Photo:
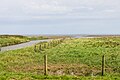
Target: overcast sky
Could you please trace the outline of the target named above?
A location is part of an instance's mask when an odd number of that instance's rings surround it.
[[[120,0],[0,0],[0,34],[120,34]]]

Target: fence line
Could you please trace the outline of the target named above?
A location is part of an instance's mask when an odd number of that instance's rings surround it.
[[[56,39],[58,40],[53,40],[49,42],[44,42],[37,44],[34,46],[34,51],[36,52],[40,52],[45,50],[43,49],[48,49],[56,46],[60,44],[65,40],[63,39]]]
[[[56,46],[63,42],[63,39],[59,39],[61,40],[53,40],[49,42],[45,42],[35,45],[34,49],[35,51],[39,51],[40,52],[46,50],[44,49],[48,49]],[[101,76],[104,76],[105,74],[105,64],[106,66],[105,61],[105,55],[102,55],[101,60],[101,64],[102,62],[101,67],[101,71],[100,72]],[[47,58],[48,58],[47,54],[44,54],[44,75],[48,75],[47,66],[48,63]],[[106,67],[106,69],[107,69],[107,68]]]

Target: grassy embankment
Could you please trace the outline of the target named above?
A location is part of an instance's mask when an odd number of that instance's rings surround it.
[[[0,44],[3,48],[3,46],[7,46],[21,43],[30,41],[29,38],[25,37],[26,36],[14,35],[0,35]]]
[[[43,36],[35,36],[37,37],[33,36],[29,37],[28,36],[14,35],[0,35],[0,46],[5,47],[3,46],[8,46],[22,43],[31,41],[32,40],[36,40],[49,39],[47,37]]]
[[[48,49],[43,49],[45,50],[40,53],[41,52],[34,52],[34,48],[32,47],[21,49],[12,51],[2,52],[5,54],[0,54],[0,78],[3,79],[23,79],[27,80],[36,79],[41,80],[45,78],[47,78],[51,80],[54,79],[68,80],[69,79],[78,79],[88,80],[92,79],[99,80],[119,80],[120,78],[120,37],[105,37],[103,38],[93,38],[89,39],[85,38],[79,39],[66,40],[61,44],[57,45],[56,47],[52,47]],[[43,76],[43,55],[46,53],[48,56],[48,72],[49,76]],[[105,58],[106,63],[105,68],[106,66],[106,72],[104,77],[101,77],[101,58],[104,53],[105,55],[106,60]]]

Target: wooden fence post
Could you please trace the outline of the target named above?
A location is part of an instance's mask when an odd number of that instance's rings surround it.
[[[45,54],[44,57],[44,75],[47,75],[47,54]]]
[[[2,47],[0,43],[0,45],[0,52]]]
[[[53,47],[55,47],[55,41],[53,41]]]
[[[102,76],[104,76],[105,70],[105,55],[103,55],[102,58]]]
[[[42,50],[41,45],[40,43],[39,47],[39,51],[41,51]]]
[[[34,51],[37,52],[36,48],[37,48],[36,44],[34,47]]]
[[[0,47],[0,52],[1,50],[1,45]]]
[[[44,49],[46,49],[46,45],[47,46],[45,42],[44,44]]]
[[[48,50],[50,47],[50,42],[48,42]]]
[[[51,47],[53,47],[53,41],[51,41]]]
[[[49,48],[51,48],[51,43],[49,41],[48,46],[49,44]]]

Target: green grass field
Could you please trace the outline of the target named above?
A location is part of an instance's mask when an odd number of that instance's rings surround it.
[[[14,35],[0,35],[0,44],[3,48],[3,46],[7,46],[21,43],[30,41],[29,38],[25,37],[26,36]]]
[[[49,39],[47,37],[43,36],[30,36],[32,37],[27,36],[15,35],[0,35],[0,45],[1,47],[13,45],[22,43],[34,40],[36,40]]]
[[[22,49],[12,51],[2,52],[0,54],[0,76],[1,80],[7,80],[5,79],[12,80],[42,80],[46,78],[46,79],[53,80],[71,80],[75,79],[80,80],[119,80],[120,78],[120,37],[105,37],[101,38],[88,38],[74,39],[70,39],[66,40],[62,43],[54,47],[52,47],[48,49],[44,49],[44,51],[40,52],[34,52],[34,46]],[[43,63],[44,62],[43,59],[44,54],[47,54],[48,56],[48,76],[44,76]],[[106,62],[105,68],[106,66],[105,76],[101,76],[101,65],[102,59],[101,61],[102,55],[105,55],[105,64]]]

